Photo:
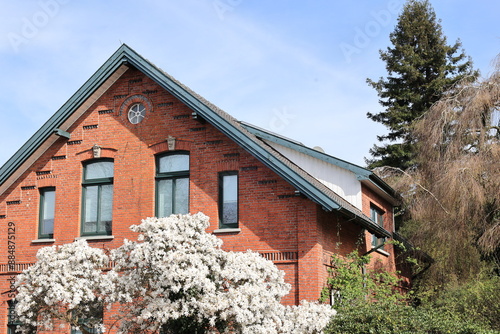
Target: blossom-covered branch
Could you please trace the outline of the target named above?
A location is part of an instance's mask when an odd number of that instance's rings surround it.
[[[105,329],[101,319],[92,317],[97,307],[101,309],[114,305],[118,311],[117,333],[156,333],[161,330],[165,333],[285,333],[308,334],[321,333],[335,312],[330,306],[304,302],[299,306],[284,306],[279,301],[290,291],[290,285],[285,282],[284,275],[273,263],[254,252],[228,252],[223,250],[221,240],[205,231],[209,224],[209,218],[201,213],[193,215],[175,215],[165,218],[150,218],[143,220],[141,224],[132,226],[131,230],[139,234],[137,241],[125,240],[123,245],[111,252],[111,260],[116,264],[110,271],[103,273],[102,269],[109,261],[102,250],[91,248],[83,240],[59,248],[51,247],[40,251],[37,264],[21,275],[18,280],[17,309],[25,331],[28,326],[50,327],[55,319],[83,328],[82,321],[86,319],[85,328]]]

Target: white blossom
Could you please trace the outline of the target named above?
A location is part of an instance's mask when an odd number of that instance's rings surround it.
[[[110,276],[102,274],[102,269],[109,265],[109,260],[102,249],[92,248],[83,239],[73,243],[60,246],[44,247],[37,252],[37,262],[17,277],[16,286],[18,292],[16,298],[16,311],[19,315],[19,319],[25,326],[21,327],[22,332],[29,332],[29,326],[36,326],[40,329],[45,328],[49,329],[53,328],[53,320],[58,319],[76,325],[79,319],[88,319],[90,325],[98,325],[89,315],[105,302],[105,297],[114,293],[115,285]]]
[[[188,333],[196,328],[197,332],[212,333],[224,333],[309,334],[320,333],[335,312],[330,306],[304,302],[299,306],[284,306],[279,301],[290,291],[290,285],[285,282],[284,275],[273,263],[254,252],[228,252],[223,250],[221,240],[205,231],[209,224],[209,218],[201,213],[193,215],[175,215],[165,218],[147,218],[139,225],[132,226],[131,230],[138,233],[137,241],[125,240],[122,246],[112,251],[110,256],[115,266],[108,272],[101,272],[109,260],[102,250],[89,247],[84,241],[62,246],[45,248],[39,251],[37,264],[20,275],[18,281],[17,311],[25,324],[50,326],[53,318],[75,320],[68,315],[81,317],[97,303],[103,307],[118,305],[118,316],[123,320],[116,323],[120,333],[146,332],[156,332],[163,326],[167,333]],[[56,314],[65,311],[63,316]]]

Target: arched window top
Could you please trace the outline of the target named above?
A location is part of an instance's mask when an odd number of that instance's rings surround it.
[[[114,164],[113,160],[109,159],[103,159],[101,160],[93,160],[85,163],[84,168],[84,181],[108,179],[112,179],[114,175]]]
[[[160,174],[168,173],[185,172],[189,172],[189,165],[190,161],[189,156],[189,152],[183,151],[179,151],[177,152],[170,152],[166,154],[161,155],[157,157],[157,173]]]

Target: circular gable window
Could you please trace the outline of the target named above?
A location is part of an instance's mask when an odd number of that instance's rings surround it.
[[[130,108],[128,112],[128,120],[133,124],[137,124],[141,122],[145,117],[146,113],[146,109],[144,105],[141,103],[134,103]]]
[[[136,94],[127,98],[121,105],[119,114],[124,116],[130,123],[135,125],[141,123],[146,117],[148,113],[153,111],[151,103],[148,98],[140,94]]]

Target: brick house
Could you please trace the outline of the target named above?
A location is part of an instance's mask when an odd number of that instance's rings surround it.
[[[223,239],[225,249],[239,251],[251,249],[259,252],[286,272],[286,279],[294,287],[283,303],[295,304],[304,299],[317,300],[325,283],[330,255],[334,253],[345,254],[357,248],[360,253],[372,252],[372,263],[396,271],[395,251],[390,243],[378,248],[394,231],[393,206],[397,204],[394,191],[371,171],[305,146],[298,142],[235,119],[175,80],[126,45],[122,45],[100,68],[0,169],[0,223],[2,251],[0,255],[0,322],[0,333],[7,332],[9,300],[13,297],[11,282],[18,273],[35,261],[36,252],[42,247],[73,242],[76,238],[85,238],[92,246],[111,248],[120,246],[124,238],[135,239],[128,227],[146,217],[201,211],[211,218],[210,232]]]

